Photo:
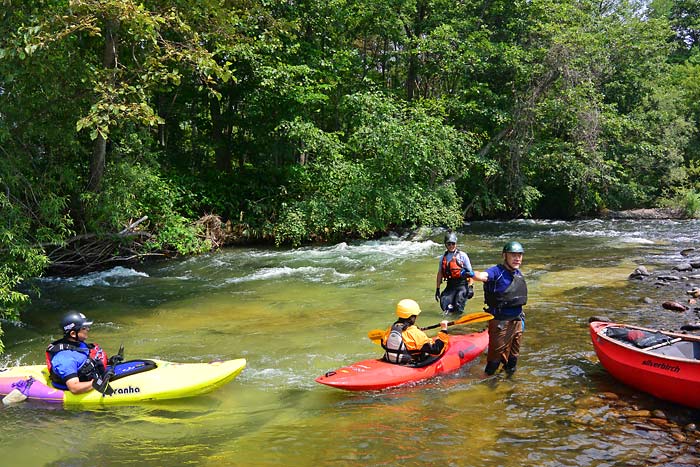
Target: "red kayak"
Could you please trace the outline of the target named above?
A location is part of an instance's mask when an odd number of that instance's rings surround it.
[[[590,332],[594,348],[601,363],[612,376],[630,386],[664,400],[695,408],[700,408],[700,336],[695,336],[607,322],[594,321],[590,323]]]
[[[428,365],[419,367],[408,365],[401,365],[389,363],[381,359],[372,359],[361,361],[325,374],[314,380],[319,383],[344,390],[357,391],[378,390],[423,380],[444,374],[455,372],[463,366],[478,357],[487,348],[489,339],[487,331],[465,335],[450,335],[448,348],[441,357]]]

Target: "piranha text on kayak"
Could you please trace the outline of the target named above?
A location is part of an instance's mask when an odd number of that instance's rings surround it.
[[[139,387],[134,387],[130,386],[126,388],[115,388],[114,391],[115,394],[130,394],[139,393],[141,392]]]

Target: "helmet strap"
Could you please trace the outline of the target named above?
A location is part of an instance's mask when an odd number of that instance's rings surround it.
[[[64,335],[68,338],[68,339],[76,341],[79,341],[78,336],[78,331],[74,329],[73,329]]]

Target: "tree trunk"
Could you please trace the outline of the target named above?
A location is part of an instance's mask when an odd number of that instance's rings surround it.
[[[222,172],[228,174],[232,172],[232,155],[230,149],[230,125],[226,122],[221,110],[221,103],[218,99],[210,98],[209,101],[210,114],[212,123],[212,134],[213,144],[215,152],[216,164],[217,169]]]
[[[88,190],[95,192],[99,191],[104,173],[106,161],[106,138],[99,131],[97,137],[94,142],[90,167],[90,174],[88,184]],[[115,69],[117,65],[117,54],[118,38],[117,34],[120,24],[119,20],[108,19],[105,23],[104,33],[105,37],[105,45],[103,53],[103,66],[107,69]]]
[[[406,84],[406,99],[410,101],[417,97],[417,92],[419,76],[419,53],[418,46],[423,34],[423,28],[427,12],[428,6],[426,1],[422,0],[417,2],[415,15],[412,27],[404,22],[405,31],[408,39],[408,50],[409,54]]]
[[[90,167],[90,176],[88,184],[88,190],[98,193],[104,173],[106,156],[106,140],[99,132],[97,137],[93,144],[92,157]]]

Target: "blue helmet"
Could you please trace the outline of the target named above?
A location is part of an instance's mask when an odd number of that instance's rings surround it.
[[[78,331],[80,328],[89,326],[93,324],[93,322],[88,320],[84,314],[77,312],[73,311],[66,314],[62,319],[60,325],[64,335],[68,335],[72,331]]]

